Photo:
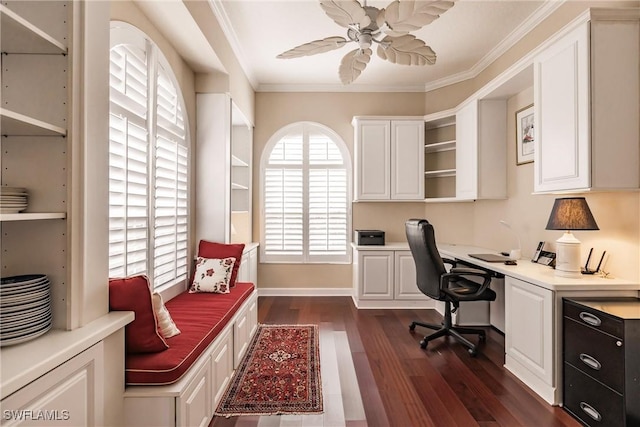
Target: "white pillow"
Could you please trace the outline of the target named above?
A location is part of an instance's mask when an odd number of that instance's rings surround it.
[[[159,293],[155,292],[152,296],[153,307],[155,312],[158,324],[158,327],[162,336],[165,338],[169,338],[179,334],[182,332],[176,326],[164,304],[162,297]]]
[[[196,269],[192,285],[189,290],[190,293],[204,292],[223,293],[229,293],[229,283],[236,258],[231,257],[220,259],[198,257],[196,263]]]

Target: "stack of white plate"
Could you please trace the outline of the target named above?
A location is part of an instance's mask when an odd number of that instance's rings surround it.
[[[0,213],[17,213],[26,209],[28,204],[27,199],[27,193],[25,188],[15,187],[4,187],[0,187]]]
[[[50,283],[46,275],[25,275],[2,278],[0,284],[0,347],[24,342],[35,338],[45,333],[51,328],[52,322]]]

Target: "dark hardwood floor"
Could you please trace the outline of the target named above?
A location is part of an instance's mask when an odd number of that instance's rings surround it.
[[[580,426],[575,420],[561,408],[548,405],[504,368],[504,336],[495,330],[487,328],[487,341],[481,346],[478,357],[471,357],[463,346],[448,337],[432,341],[426,350],[420,349],[419,342],[428,331],[420,327],[412,334],[408,327],[413,319],[438,324],[442,318],[435,310],[357,310],[349,297],[259,297],[258,322],[268,324],[317,324],[324,328],[346,332],[368,426],[436,427],[457,426]],[[234,417],[227,419],[216,417],[210,425],[216,427],[263,425],[257,417]]]

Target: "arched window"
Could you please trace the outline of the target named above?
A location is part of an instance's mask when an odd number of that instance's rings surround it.
[[[169,64],[155,44],[143,33],[131,25],[120,22],[111,22],[110,71],[109,218],[109,277],[123,277],[138,274],[148,274],[155,289],[185,281],[187,277],[188,222],[188,166],[189,136],[186,124],[184,100]]]
[[[351,215],[350,205],[351,195],[351,162],[346,146],[339,136],[330,129],[317,123],[301,122],[286,126],[273,135],[264,150],[261,162],[262,231],[261,242],[261,262],[330,263],[350,262],[351,251],[349,247]]]

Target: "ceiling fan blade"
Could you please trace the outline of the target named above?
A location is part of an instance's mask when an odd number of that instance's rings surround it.
[[[347,43],[346,39],[338,36],[334,36],[306,43],[291,49],[278,55],[277,58],[282,59],[287,59],[300,57],[313,55],[326,52],[340,48]]]
[[[371,23],[371,19],[367,14],[365,10],[359,2],[355,0],[321,0],[320,5],[327,15],[339,25],[346,28],[351,28],[355,26],[359,30],[366,27]]]
[[[438,0],[434,1],[410,0],[395,0],[385,9],[380,11],[377,18],[377,24],[387,35],[398,36],[417,30],[439,18],[441,14],[445,12],[451,8],[456,0],[448,1]]]
[[[357,78],[366,67],[370,59],[372,53],[372,49],[355,49],[343,57],[339,70],[339,75],[343,84],[350,84]]]
[[[403,65],[433,65],[436,61],[436,55],[434,51],[421,40],[412,35],[408,34],[397,37],[388,36],[383,39],[378,46],[377,53],[379,57],[393,63]]]

